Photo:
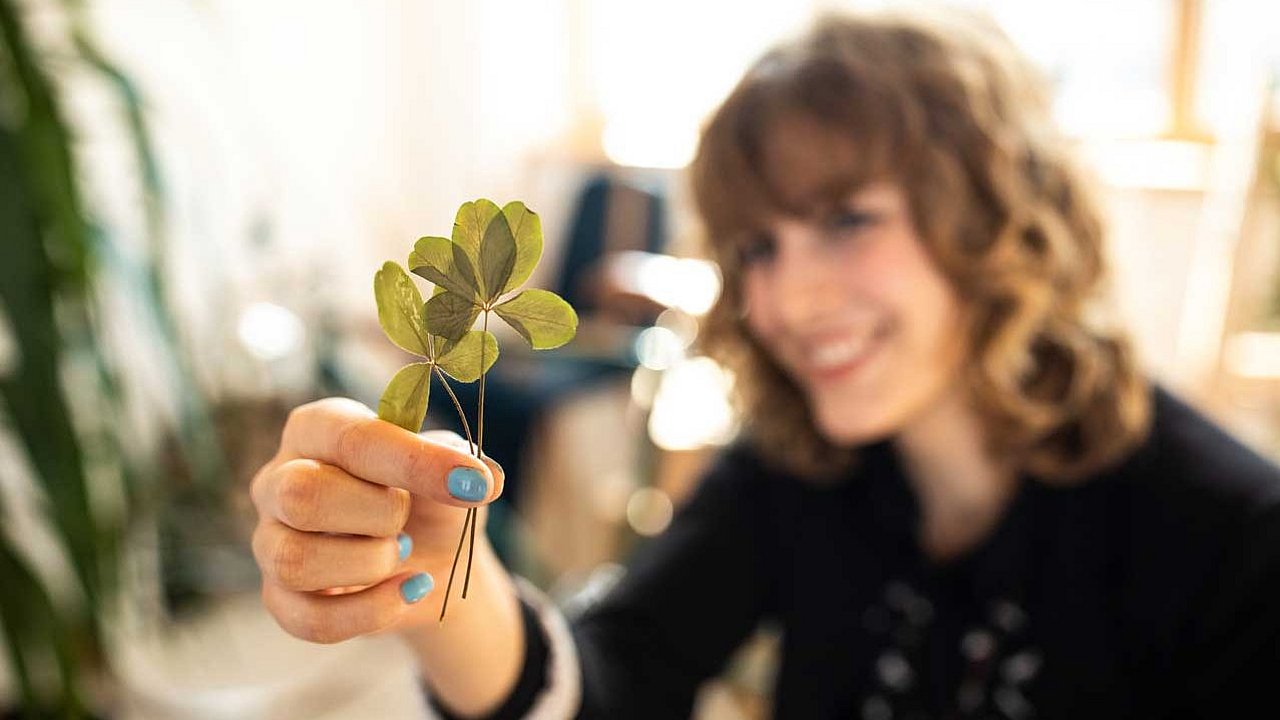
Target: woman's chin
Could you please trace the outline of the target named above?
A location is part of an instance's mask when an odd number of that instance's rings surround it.
[[[816,415],[817,430],[831,443],[840,446],[854,446],[872,443],[883,439],[894,432],[895,426],[891,418],[878,414],[849,412],[848,408],[833,408],[824,412],[821,408]]]

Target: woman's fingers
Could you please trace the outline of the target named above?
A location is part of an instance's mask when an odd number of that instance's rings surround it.
[[[251,487],[251,495],[261,515],[275,519],[297,530],[365,535],[375,537],[393,537],[404,527],[410,513],[411,499],[408,491],[363,481],[335,466],[305,458],[298,458],[281,463],[259,477]]]
[[[471,456],[464,447],[432,440],[381,420],[364,405],[344,398],[328,398],[298,407],[291,414],[284,430],[281,451],[284,456],[309,458],[340,467],[348,473],[365,481],[406,490],[448,505],[470,507],[491,502],[500,494],[503,485],[500,468]]]
[[[453,556],[457,529],[440,521],[450,512],[436,506],[479,507],[495,500],[503,491],[504,473],[492,459],[473,457],[471,444],[454,434],[436,430],[419,435],[378,419],[370,409],[349,399],[330,398],[298,407],[289,416],[276,457],[258,472],[249,489],[260,519],[253,537],[253,552],[263,575],[263,602],[282,627],[299,638],[327,644],[386,629],[433,589],[431,575],[409,571],[405,564],[410,555],[419,563]],[[403,532],[412,527],[413,538]]]
[[[255,557],[267,581],[292,591],[314,591],[333,587],[367,585],[380,582],[395,572],[412,549],[409,538],[371,537],[302,532],[270,519],[263,519],[253,533],[252,546]]]
[[[326,595],[288,590],[273,583],[264,583],[262,597],[265,606],[287,632],[303,640],[320,643],[334,643],[386,629],[395,623],[410,607],[431,592],[434,584],[430,574],[405,572],[396,575],[366,589],[341,595]]]
[[[470,455],[472,446],[470,442],[456,433],[448,430],[428,430],[418,433],[420,437],[430,442],[454,448]],[[505,479],[505,472],[497,462],[486,455],[482,455],[481,459],[488,467],[496,487],[491,492],[492,500],[500,497],[504,489]]]

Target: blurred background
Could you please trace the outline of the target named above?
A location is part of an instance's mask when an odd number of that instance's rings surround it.
[[[385,259],[403,261],[417,236],[447,234],[458,204],[477,197],[523,201],[541,215],[547,250],[531,285],[557,290],[577,307],[583,323],[573,344],[533,358],[508,341],[489,382],[487,450],[508,469],[508,491],[491,516],[489,532],[511,568],[552,593],[571,612],[608,587],[631,551],[664,528],[710,455],[733,435],[736,421],[726,399],[731,377],[690,349],[719,286],[716,269],[701,259],[682,174],[701,122],[757,54],[823,12],[900,4],[833,0],[527,1],[0,0],[0,639],[0,715],[154,718],[420,717],[425,711],[408,654],[389,638],[366,638],[330,648],[288,638],[262,610],[248,539],[254,519],[245,490],[254,471],[272,455],[289,408],[334,393],[372,404],[404,358],[380,333],[370,286]],[[1110,217],[1117,302],[1150,371],[1266,455],[1280,456],[1280,5],[1246,0],[974,0],[963,3],[990,13],[1053,81],[1057,115],[1099,178]],[[766,627],[699,698],[700,718],[756,718],[766,714],[773,636]],[[452,411],[435,392],[427,425],[450,427]]]

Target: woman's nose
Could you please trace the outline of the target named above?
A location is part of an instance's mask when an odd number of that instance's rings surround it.
[[[840,299],[839,269],[821,251],[820,244],[809,228],[789,228],[786,235],[779,233],[774,279],[774,296],[772,300],[781,319],[790,327],[806,327],[826,318],[837,309]]]

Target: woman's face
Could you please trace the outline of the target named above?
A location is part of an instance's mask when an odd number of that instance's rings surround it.
[[[843,445],[866,443],[896,433],[956,385],[965,348],[961,306],[951,287],[933,263],[914,228],[904,192],[892,182],[866,185],[847,197],[844,205],[817,219],[776,218],[740,248],[748,327],[805,393],[818,428],[831,442]]]

